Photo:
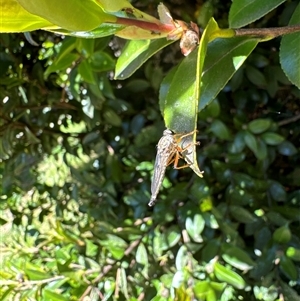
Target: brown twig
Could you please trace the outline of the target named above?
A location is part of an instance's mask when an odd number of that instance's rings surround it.
[[[298,32],[300,32],[300,24],[297,25],[292,25],[283,27],[273,28],[259,28],[251,29],[253,28],[239,29],[234,29],[236,37],[237,36],[251,36],[261,38],[267,37],[266,38],[270,37],[274,38],[279,36],[293,33]]]
[[[281,126],[291,123],[295,122],[300,119],[300,114],[295,116],[294,116],[290,118],[285,119],[279,122],[278,123],[279,126]]]

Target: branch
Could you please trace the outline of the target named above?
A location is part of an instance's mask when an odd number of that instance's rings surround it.
[[[296,25],[292,25],[284,27],[272,28],[258,28],[254,29],[250,28],[244,29],[233,29],[235,32],[235,36],[250,36],[260,38],[265,38],[269,39],[284,35],[293,33],[298,32],[300,32],[300,24]]]
[[[300,114],[295,116],[294,116],[290,118],[283,120],[279,122],[278,123],[279,126],[281,126],[291,123],[295,122],[300,119]]]

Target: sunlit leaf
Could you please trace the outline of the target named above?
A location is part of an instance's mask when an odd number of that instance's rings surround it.
[[[55,27],[51,21],[30,13],[26,10],[15,0],[2,0],[0,3],[1,19],[0,28],[0,32],[15,32],[28,31],[37,29],[45,27]]]
[[[227,39],[221,38],[215,40],[209,43],[203,69],[199,107],[199,112],[210,103],[224,87],[230,79],[241,66],[259,42],[259,40],[240,37],[232,38]]]
[[[104,22],[110,22],[114,23],[116,21],[116,17],[112,15],[105,13],[101,7],[93,0],[88,0],[83,2],[79,0],[67,0],[63,2],[63,6],[61,1],[57,0],[50,1],[44,0],[17,0],[20,5],[26,10],[32,14],[38,16],[47,20],[53,24],[68,30],[75,31],[87,31],[91,30],[95,28]]]
[[[174,42],[169,40],[163,39],[154,40],[153,41],[147,40],[136,40],[128,42],[124,48],[123,47],[122,53],[117,62],[116,66],[115,75],[115,79],[125,79],[132,75],[136,70],[152,56],[160,50],[170,44]]]
[[[229,23],[231,28],[237,28],[242,27],[248,24],[253,22],[262,17],[274,9],[286,0],[271,0],[273,1],[265,0],[250,0],[246,1],[234,0],[231,6],[229,14]]]

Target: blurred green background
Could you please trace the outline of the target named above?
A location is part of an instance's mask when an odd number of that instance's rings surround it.
[[[56,35],[42,30],[30,33],[39,46],[31,46],[22,34],[0,34],[0,300],[7,300],[236,300],[298,300],[300,291],[300,223],[300,142],[300,91],[288,81],[279,65],[279,39],[261,43],[214,101],[199,114],[197,139],[202,144],[197,148],[198,160],[205,178],[198,178],[190,169],[178,170],[168,167],[155,208],[149,208],[150,188],[157,143],[165,127],[159,108],[158,99],[159,86],[166,73],[182,59],[178,43],[171,45],[154,56],[131,77],[125,81],[113,80],[114,67],[125,41],[114,37],[91,40]],[[175,19],[193,20],[203,27],[212,13],[220,26],[226,28],[231,1],[196,1],[170,0],[164,2]],[[299,1],[288,1],[257,22],[252,27],[285,26]],[[159,1],[131,1],[135,7],[155,16]]]

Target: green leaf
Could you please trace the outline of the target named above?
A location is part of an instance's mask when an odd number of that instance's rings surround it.
[[[236,268],[246,272],[251,269],[252,269],[255,264],[255,263],[246,252],[239,248],[234,246],[230,246],[225,249],[222,255],[222,258],[229,264]]]
[[[267,143],[265,144],[272,145],[278,145],[284,141],[285,139],[284,137],[276,133],[270,132],[266,132],[261,135],[261,138]]]
[[[27,262],[26,264],[26,268],[25,266],[24,271],[31,281],[32,280],[41,280],[49,278],[52,276],[42,270],[41,268],[29,262]]]
[[[284,244],[288,243],[291,239],[292,235],[290,230],[287,224],[283,226],[278,228],[274,231],[273,236],[273,240],[278,243]]]
[[[185,224],[186,229],[188,233],[195,242],[203,242],[203,240],[200,234],[201,234],[204,228],[205,224],[205,222],[201,214],[196,214],[192,217],[187,217]]]
[[[261,139],[257,139],[257,150],[255,154],[255,157],[256,155],[257,159],[262,160],[266,159],[268,154],[267,149],[266,143]]]
[[[231,215],[238,221],[242,223],[252,223],[256,221],[257,220],[255,216],[250,213],[249,211],[242,207],[238,206],[230,205],[229,208]]]
[[[72,31],[65,29],[61,28],[49,29],[48,30],[57,34],[67,35],[80,38],[85,38],[85,39],[89,38],[94,39],[98,38],[105,37],[116,34],[124,28],[124,25],[109,23],[103,23],[96,28],[90,31]]]
[[[254,135],[251,133],[247,131],[245,131],[244,134],[244,140],[247,146],[251,149],[253,153],[256,153],[258,148],[257,141]]]
[[[61,293],[57,293],[53,291],[52,291],[49,289],[44,289],[43,288],[42,293],[44,300],[55,301],[68,301],[69,299],[68,297],[64,297]]]
[[[265,88],[267,86],[267,82],[264,74],[256,68],[255,68],[251,66],[246,66],[246,74],[250,82],[251,82],[255,85],[259,87]]]
[[[176,269],[179,271],[181,271],[185,269],[188,263],[189,259],[188,251],[185,245],[184,245],[180,247],[177,253],[175,261]]]
[[[64,56],[60,59],[53,62],[53,64],[48,67],[45,71],[45,77],[46,77],[50,76],[48,75],[54,72],[65,70],[69,67],[70,67],[72,63],[79,59],[79,54],[73,53],[69,53],[68,55]]]
[[[290,287],[290,285],[282,281],[279,284],[282,290],[283,294],[285,300],[289,301],[289,300],[293,301],[294,300],[298,300],[300,297],[300,295],[294,289]]]
[[[224,38],[217,39],[209,43],[203,69],[203,72],[201,82],[201,88],[199,110],[200,111],[212,101],[241,66],[259,42],[259,39],[252,39],[240,37],[235,37],[237,38],[223,39]]]
[[[125,46],[122,51],[121,56],[118,58],[115,71],[115,79],[125,79],[129,77],[143,64],[152,56],[160,50],[175,41],[163,39],[159,39],[157,40],[135,40],[127,42]]]
[[[194,291],[196,296],[199,300],[205,300],[208,292],[209,291],[211,290],[210,285],[208,281],[197,281],[197,282],[194,287]]]
[[[207,263],[211,260],[216,256],[217,256],[220,249],[220,243],[218,240],[214,239],[213,240],[209,240],[206,244],[202,250],[202,260]]]
[[[300,67],[300,32],[290,34],[283,36],[281,41],[280,52],[280,62],[283,70],[290,81],[300,89],[300,71],[299,73]],[[289,25],[299,24],[300,14],[300,4],[298,4],[289,23]]]
[[[90,58],[90,64],[93,71],[101,72],[106,71],[113,70],[115,66],[115,62],[114,59],[105,52],[101,51],[97,51],[93,53],[92,54]]]
[[[246,284],[243,278],[238,274],[230,269],[223,266],[220,263],[216,262],[214,266],[214,272],[216,276],[216,278],[220,281],[225,282],[233,286],[238,289],[242,289],[244,288]]]
[[[30,13],[21,6],[17,1],[13,0],[1,0],[0,5],[1,17],[0,28],[0,32],[24,32],[39,29],[45,27],[52,26],[54,25],[50,21]]]
[[[148,254],[145,245],[142,243],[140,243],[137,249],[136,254],[136,262],[142,265],[142,273],[147,279],[148,275],[148,266],[149,268]]]
[[[300,249],[297,249],[293,247],[289,247],[286,251],[286,256],[295,261],[300,261]]]
[[[129,1],[125,0],[119,0],[115,1],[107,0],[98,0],[98,1],[101,6],[101,7],[105,9],[105,11],[112,12],[120,11],[125,8],[129,8],[134,9],[134,8],[130,3]]]
[[[270,181],[269,192],[271,194],[272,198],[278,202],[283,202],[287,200],[287,195],[284,186],[278,182],[274,181]]]
[[[64,0],[63,4],[58,0],[54,0],[50,1],[46,0],[17,0],[20,5],[26,10],[32,14],[41,17],[58,26],[71,31],[88,31],[95,28],[104,22],[110,22],[114,23],[116,21],[116,17],[110,14],[106,14],[96,1],[90,0],[83,1],[79,0]]]
[[[174,275],[174,276],[172,280],[172,287],[177,288],[178,288],[183,284],[184,280],[184,271],[181,270],[177,271]]]
[[[282,216],[282,215],[277,212],[273,211],[271,211],[267,213],[266,216],[269,221],[270,222],[277,226],[283,226],[287,224],[288,222],[288,220]]]
[[[119,283],[121,291],[124,295],[127,298],[125,299],[129,299],[128,288],[127,278],[125,269],[124,268],[120,268],[119,270],[118,268],[118,271],[120,275],[120,283]]]
[[[288,156],[292,156],[296,154],[298,152],[295,146],[291,142],[287,141],[283,141],[282,143],[278,145],[278,152],[283,155]]]
[[[213,132],[217,138],[225,140],[230,140],[232,135],[230,134],[229,130],[225,124],[221,121],[217,119],[213,121],[209,129],[209,131]]]
[[[239,28],[249,24],[264,16],[286,0],[250,0],[246,1],[234,0],[230,8],[229,17],[229,24],[231,28]]]
[[[296,281],[298,278],[298,272],[296,267],[292,260],[284,255],[283,254],[280,258],[279,269],[291,280]]]
[[[83,80],[87,82],[88,83],[95,84],[96,82],[94,74],[91,68],[90,69],[90,65],[87,60],[82,60],[84,61],[81,61],[78,67],[78,73],[82,76]]]
[[[271,120],[269,119],[258,119],[251,121],[248,125],[248,129],[254,134],[259,134],[264,132],[268,129],[270,128],[271,124]]]
[[[170,227],[164,232],[163,244],[164,244],[162,248],[165,250],[170,248],[176,245],[180,239],[181,236],[180,235],[178,227],[174,226]]]

